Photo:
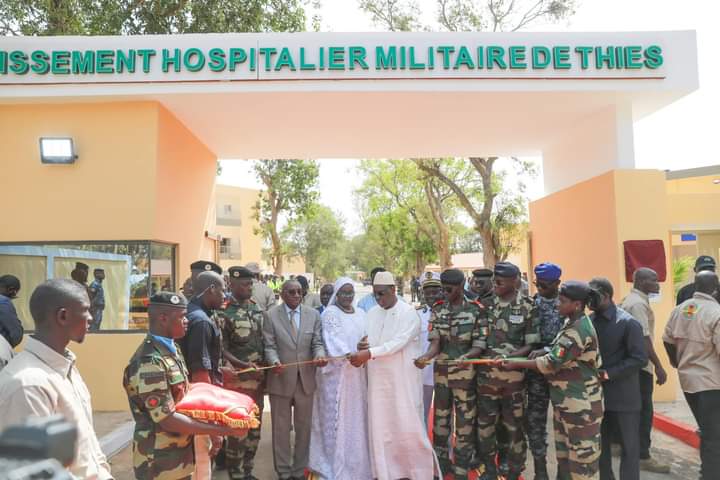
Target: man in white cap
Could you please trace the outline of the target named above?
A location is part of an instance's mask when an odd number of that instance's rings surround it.
[[[379,480],[427,480],[440,476],[437,460],[425,429],[423,417],[423,395],[421,371],[414,366],[414,360],[423,353],[420,336],[421,322],[414,308],[406,303],[398,301],[393,275],[389,272],[378,272],[373,279],[373,293],[378,304],[368,312],[368,334],[366,340],[358,345],[358,352],[351,356],[351,363],[357,367],[367,364],[368,374],[368,417],[373,477]]]
[[[254,276],[252,290],[252,299],[255,303],[262,311],[266,312],[271,308],[276,305],[276,298],[272,289],[265,284],[259,281],[260,267],[257,262],[251,262],[246,265],[246,267]]]

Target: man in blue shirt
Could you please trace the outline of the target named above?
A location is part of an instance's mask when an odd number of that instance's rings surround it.
[[[190,374],[191,383],[202,382],[217,385],[222,385],[221,360],[223,353],[221,331],[215,311],[223,305],[224,299],[225,283],[222,276],[214,271],[208,270],[199,274],[193,283],[194,295],[188,305],[186,317],[188,321],[188,330],[181,344],[181,348]],[[222,445],[222,437],[213,436],[208,439],[206,435],[197,435],[195,439],[196,467],[196,479],[209,479],[211,475],[211,456],[218,452]]]
[[[601,428],[602,446],[600,461],[600,480],[614,480],[611,457],[611,441],[615,432],[619,433],[622,447],[622,455],[620,467],[620,480],[639,480],[639,432],[641,400],[639,372],[647,363],[648,359],[641,326],[631,315],[615,305],[612,299],[614,291],[611,284],[606,278],[594,278],[588,284],[600,294],[601,301],[588,305],[593,312],[591,319],[597,333],[602,361],[601,380],[603,389],[605,410]]]

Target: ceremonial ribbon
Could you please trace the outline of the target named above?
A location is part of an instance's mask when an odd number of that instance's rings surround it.
[[[279,367],[299,366],[306,365],[315,364],[320,363],[318,359],[297,362],[284,364],[253,368],[253,367],[234,371],[237,375],[246,373],[262,371]],[[329,357],[325,358],[326,361],[332,361],[345,360],[349,358],[349,355],[341,355],[343,356]]]

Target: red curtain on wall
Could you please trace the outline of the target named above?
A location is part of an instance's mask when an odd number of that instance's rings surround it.
[[[665,251],[663,240],[629,240],[622,243],[624,247],[626,281],[632,283],[634,271],[641,267],[645,267],[653,269],[657,273],[659,282],[664,282],[667,276]]]

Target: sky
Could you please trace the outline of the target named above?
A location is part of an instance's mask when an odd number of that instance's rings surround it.
[[[574,16],[563,23],[538,25],[528,30],[591,32],[674,30],[697,30],[700,87],[696,92],[635,123],[635,167],[668,170],[675,170],[720,164],[720,157],[717,146],[720,104],[720,63],[717,59],[717,47],[720,43],[720,30],[717,26],[720,3],[712,0],[580,0]],[[346,232],[350,234],[360,233],[361,225],[354,201],[349,194],[347,182],[339,183],[338,178],[349,179],[351,189],[356,189],[363,179],[353,171],[359,160],[320,159],[320,182],[321,202],[339,211],[346,220]],[[364,32],[381,30],[372,24],[368,16],[357,8],[357,0],[322,0],[322,31],[349,32]],[[249,170],[248,162],[223,162],[223,173],[218,183],[255,188],[260,188]],[[542,176],[528,182],[528,195],[531,200],[543,196]],[[435,0],[418,0],[427,23],[433,22]]]

